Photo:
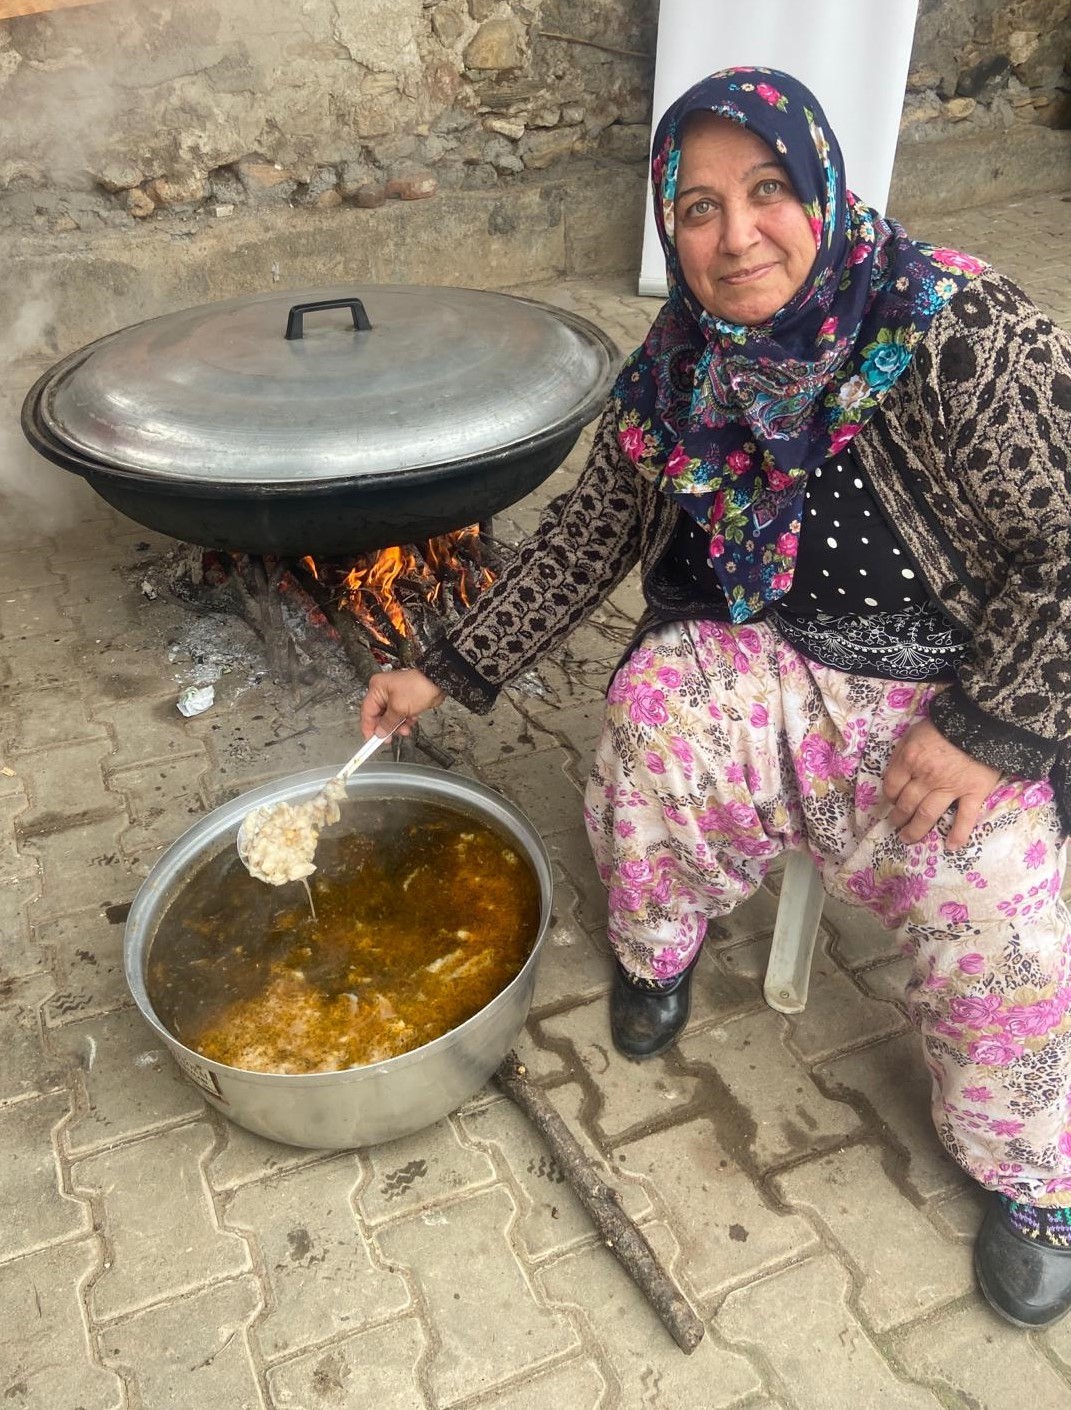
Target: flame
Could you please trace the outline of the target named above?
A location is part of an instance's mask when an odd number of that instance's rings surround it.
[[[391,547],[361,558],[343,574],[336,589],[341,605],[345,605],[380,642],[389,645],[384,634],[384,616],[399,637],[410,638],[413,633],[398,589],[417,593],[430,607],[441,608],[445,593],[452,591],[463,605],[469,607],[476,596],[494,581],[494,574],[480,562],[480,530],[476,524],[422,543],[419,553],[413,546]],[[325,583],[330,565],[316,563],[310,556],[301,560],[302,565],[319,583]]]

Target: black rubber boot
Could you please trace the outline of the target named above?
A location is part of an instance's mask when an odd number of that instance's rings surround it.
[[[1071,1249],[1058,1248],[1028,1237],[1013,1227],[1000,1203],[994,1199],[990,1205],[976,1241],[974,1262],[977,1279],[983,1294],[996,1312],[1006,1320],[1024,1328],[1038,1328],[1054,1322],[1071,1308]]]
[[[616,964],[610,1000],[612,1038],[616,1048],[631,1059],[641,1060],[655,1056],[669,1048],[676,1041],[690,1014],[692,976],[698,957],[698,952],[687,968],[673,980],[662,986],[634,978],[620,964]]]

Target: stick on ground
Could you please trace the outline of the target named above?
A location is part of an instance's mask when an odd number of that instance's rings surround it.
[[[605,1243],[634,1280],[684,1353],[690,1354],[701,1341],[705,1329],[639,1228],[622,1208],[618,1193],[601,1179],[580,1144],[540,1088],[528,1080],[525,1067],[511,1050],[494,1075],[499,1088],[526,1113],[543,1137],[567,1180],[589,1213]]]

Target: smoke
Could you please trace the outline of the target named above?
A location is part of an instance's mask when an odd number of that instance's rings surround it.
[[[25,440],[20,426],[21,401],[37,377],[48,367],[39,354],[52,343],[55,307],[45,294],[32,290],[0,336],[0,519],[4,543],[12,547],[34,537],[63,530],[98,512],[99,501],[83,480],[39,457]]]

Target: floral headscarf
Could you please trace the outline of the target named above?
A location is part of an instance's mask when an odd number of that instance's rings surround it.
[[[846,188],[842,154],[821,108],[809,90],[785,73],[761,68],[733,68],[716,73],[689,89],[664,115],[655,134],[652,168],[656,221],[667,264],[669,296],[644,342],[627,360],[614,387],[619,443],[640,474],[657,481],[711,537],[710,555],[735,622],[743,622],[786,593],[793,579],[807,474],[843,448],[866,424],[907,366],[936,313],[986,265],[970,256],[910,241],[902,227],[864,204]],[[812,225],[817,258],[803,287],[767,322],[753,327],[725,322],[706,311],[684,281],[674,242],[674,207],[682,125],[690,114],[707,110],[749,128],[777,154]]]

